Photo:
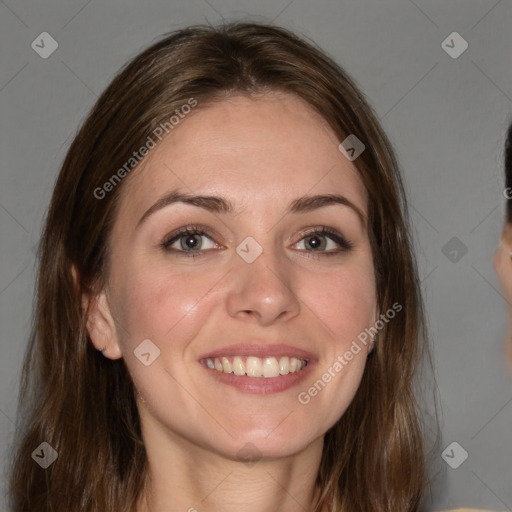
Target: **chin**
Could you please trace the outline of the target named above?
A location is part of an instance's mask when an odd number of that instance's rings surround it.
[[[254,462],[264,459],[278,459],[291,457],[305,450],[311,443],[305,440],[289,438],[285,443],[280,439],[275,439],[271,440],[258,437],[251,438],[247,437],[245,440],[236,442],[226,455],[233,460],[243,462]]]
[[[245,430],[229,431],[233,438],[227,434],[222,439],[216,438],[210,448],[226,458],[238,461],[244,461],[247,459],[272,459],[289,457],[301,452],[317,440],[321,436],[313,436],[307,432],[298,432],[296,428],[281,429],[280,431],[274,426],[274,430],[270,429],[260,430],[249,429]]]

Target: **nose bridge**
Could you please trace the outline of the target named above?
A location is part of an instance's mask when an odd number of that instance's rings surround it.
[[[256,316],[261,323],[268,324],[279,318],[291,318],[300,312],[300,303],[294,292],[291,270],[285,256],[280,253],[280,249],[272,242],[272,236],[267,236],[265,246],[260,245],[253,237],[248,237],[238,245],[233,264],[235,269],[232,274],[233,284],[228,297],[228,308],[230,315],[237,317],[244,316]]]

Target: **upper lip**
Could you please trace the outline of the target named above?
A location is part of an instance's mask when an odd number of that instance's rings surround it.
[[[316,358],[311,352],[286,344],[270,344],[264,342],[254,341],[246,343],[236,344],[230,345],[211,351],[200,356],[199,359],[215,358],[224,356],[229,357],[239,356],[246,357],[250,356],[261,357],[280,357],[284,356],[295,357],[299,359],[305,359],[309,362],[316,360]]]

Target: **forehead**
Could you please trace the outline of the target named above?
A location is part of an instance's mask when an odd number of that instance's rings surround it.
[[[157,145],[128,179],[129,184],[122,193],[121,212],[128,204],[132,212],[146,208],[163,193],[175,189],[188,193],[214,194],[226,196],[235,204],[259,203],[265,208],[270,204],[283,204],[305,194],[342,193],[350,198],[362,211],[366,213],[366,191],[356,166],[344,157],[338,148],[340,141],[324,119],[301,99],[287,93],[271,93],[255,97],[238,96],[202,106],[200,102],[194,111],[182,120],[179,125]]]

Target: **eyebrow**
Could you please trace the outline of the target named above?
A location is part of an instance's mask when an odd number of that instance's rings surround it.
[[[218,196],[195,195],[176,191],[172,191],[162,197],[151,206],[142,216],[137,224],[137,228],[152,214],[161,209],[172,204],[179,203],[187,204],[202,208],[212,213],[233,214],[236,210],[232,202],[225,198]],[[288,206],[286,210],[285,215],[289,213],[305,213],[336,204],[340,204],[351,208],[357,215],[365,227],[366,225],[366,216],[362,210],[351,201],[343,195],[329,194],[321,194],[323,195],[304,196],[293,200]]]

